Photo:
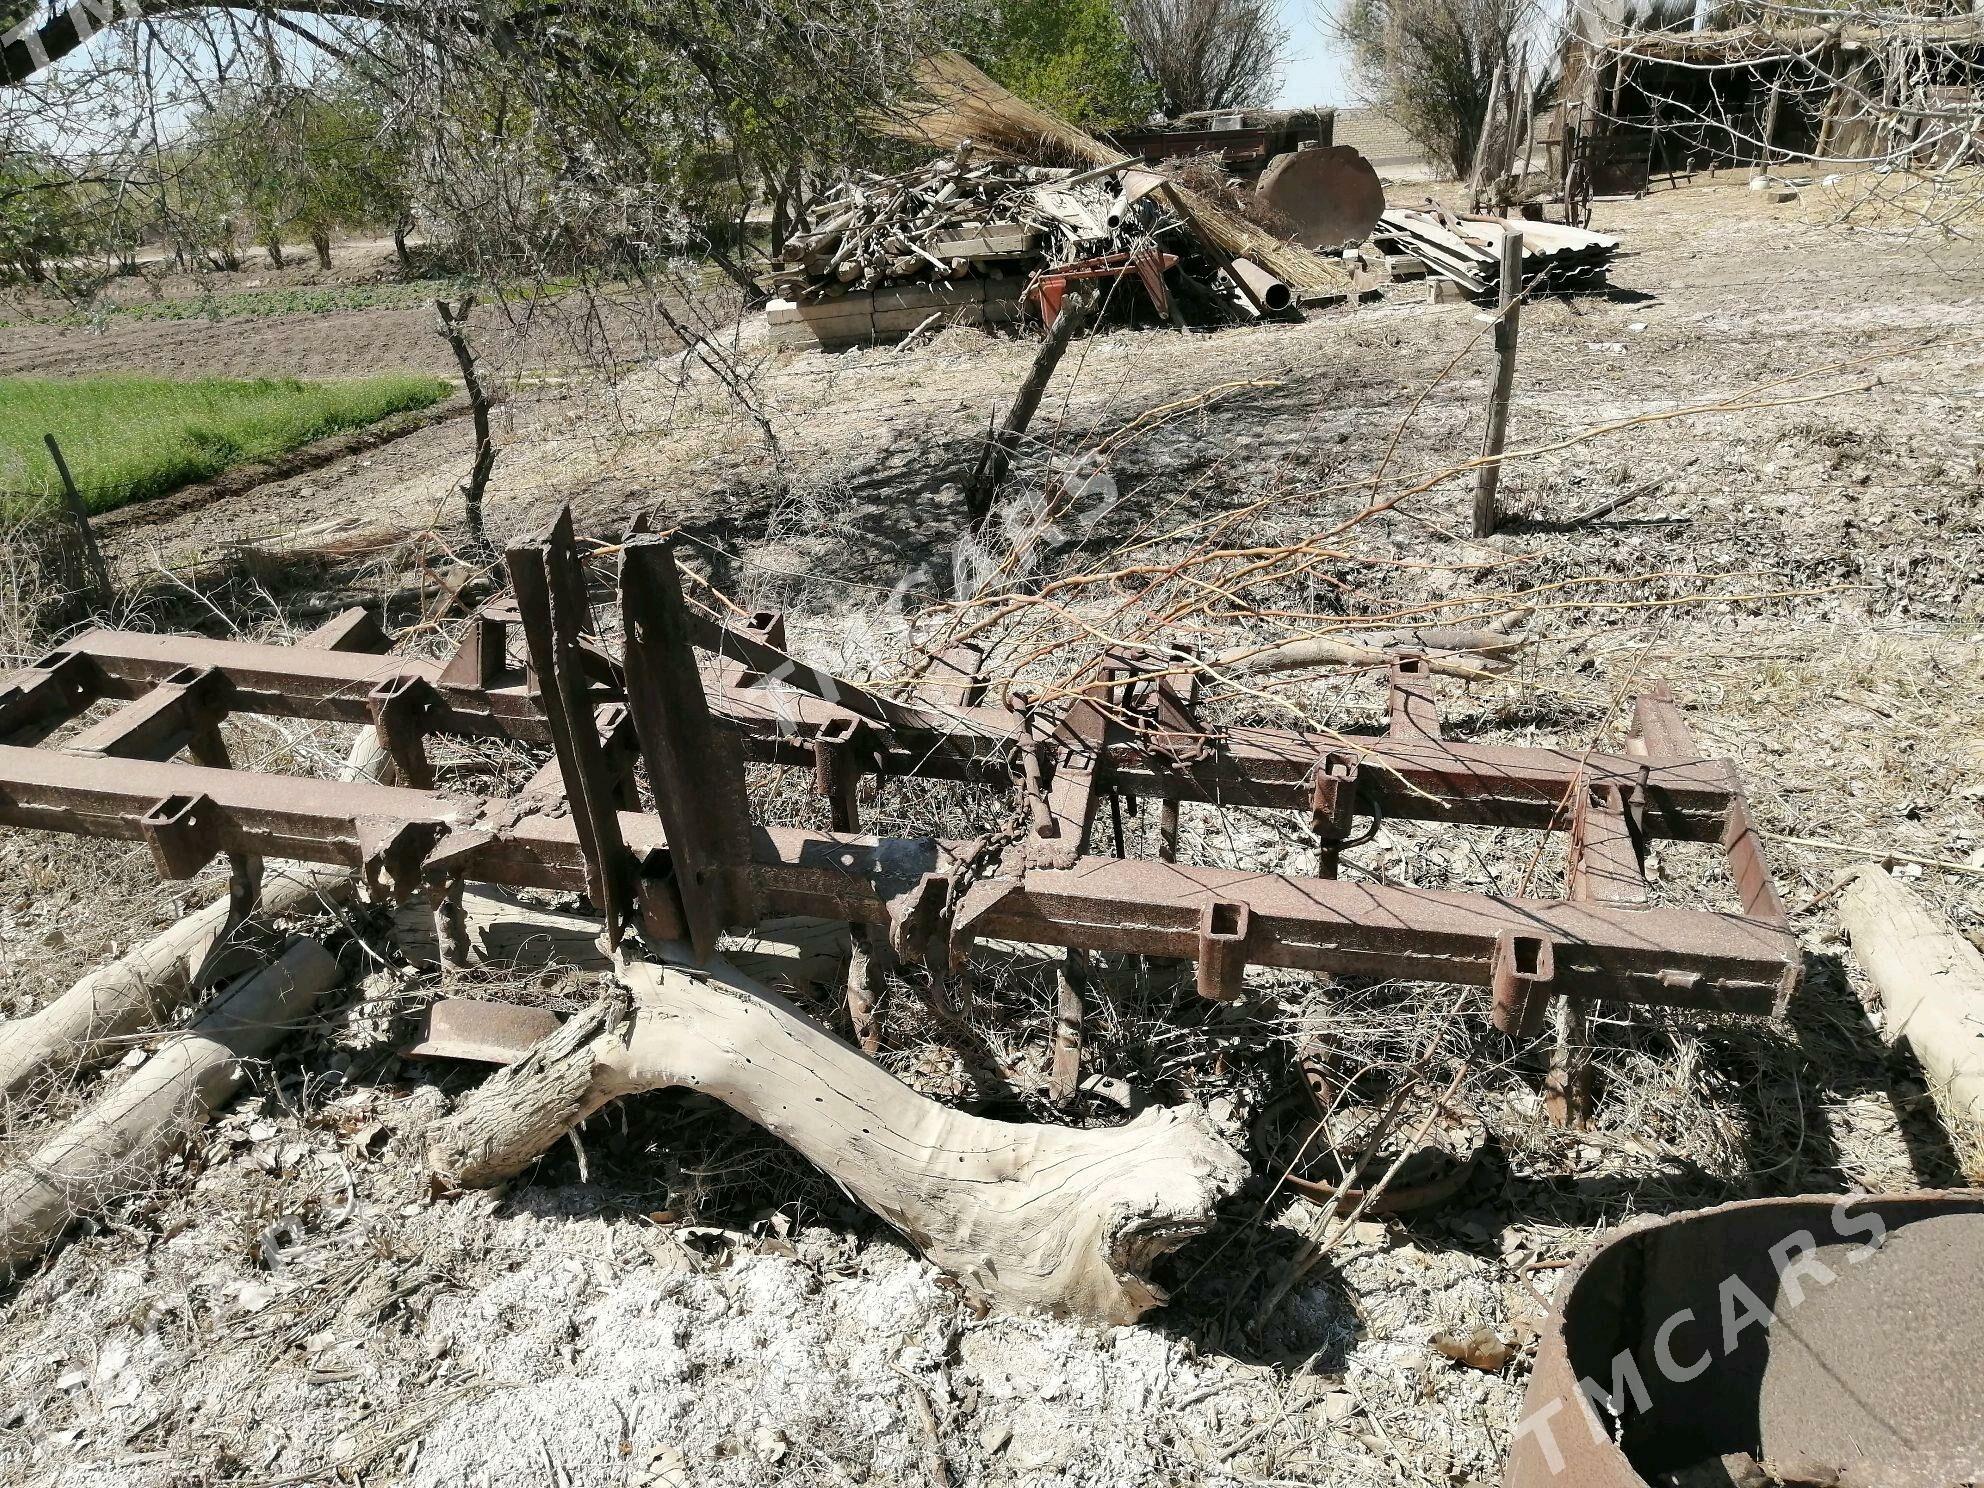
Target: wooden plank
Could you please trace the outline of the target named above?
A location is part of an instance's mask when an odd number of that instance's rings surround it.
[[[1026,224],[987,224],[980,230],[933,241],[927,245],[927,251],[938,258],[989,258],[1024,255],[1032,251],[1042,236],[1038,230]]]

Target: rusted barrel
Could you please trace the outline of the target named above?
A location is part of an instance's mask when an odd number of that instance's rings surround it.
[[[1543,1338],[1509,1459],[1505,1488],[1644,1488],[1653,1483],[1823,1482],[1850,1488],[1939,1488],[1984,1480],[1984,1252],[1984,1192],[1761,1199],[1669,1217],[1613,1235],[1567,1276]]]

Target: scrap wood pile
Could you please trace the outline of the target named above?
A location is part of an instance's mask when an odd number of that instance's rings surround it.
[[[1509,231],[1521,232],[1523,240],[1523,276],[1525,284],[1541,281],[1542,287],[1553,290],[1604,288],[1619,242],[1617,238],[1558,223],[1453,213],[1430,207],[1424,210],[1387,209],[1374,236],[1374,243],[1388,252],[1408,255],[1476,295],[1492,294],[1498,286],[1503,239]]]
[[[1030,292],[1044,277],[1141,281],[1162,318],[1262,314],[1297,302],[1316,303],[1348,293],[1352,278],[1342,264],[1281,240],[1231,209],[1194,192],[1008,93],[964,60],[948,54],[927,61],[920,72],[921,104],[906,117],[886,121],[886,130],[947,153],[896,175],[853,173],[817,200],[765,284],[780,295],[766,310],[775,342],[840,345],[897,338],[932,323],[979,324],[1017,321]]]
[[[929,278],[952,279],[999,266],[1075,258],[1110,238],[1108,198],[1095,177],[1068,186],[1072,171],[997,161],[973,163],[961,152],[890,177],[861,171],[819,197],[810,210],[817,225],[792,237],[784,254],[786,266],[768,277],[804,303],[831,296],[837,284],[870,290],[879,284]]]
[[[830,344],[902,336],[933,320],[970,326],[1017,320],[1029,275],[1050,265],[1071,263],[1107,251],[1118,234],[1104,180],[1066,170],[1002,161],[974,162],[964,150],[893,176],[857,172],[823,195],[810,210],[814,225],[790,239],[781,266],[765,282],[782,293],[766,312],[776,341],[786,344]]]

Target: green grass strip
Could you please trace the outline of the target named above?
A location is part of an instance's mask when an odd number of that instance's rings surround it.
[[[333,381],[200,379],[182,381],[131,374],[72,378],[0,377],[0,512],[13,517],[38,507],[59,493],[58,479],[42,438],[53,433],[89,510],[105,511],[212,477],[231,466],[267,460],[330,434],[367,425],[397,413],[426,407],[448,396],[451,384],[425,375],[393,375]]]

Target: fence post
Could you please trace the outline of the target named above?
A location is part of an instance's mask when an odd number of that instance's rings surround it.
[[[97,591],[97,602],[100,607],[107,607],[115,596],[107,564],[93,534],[87,512],[57,441],[52,433],[44,433],[44,442],[59,476],[65,506],[79,537],[83,553]]]
[[[1491,536],[1496,531],[1498,519],[1497,499],[1519,330],[1522,289],[1523,233],[1505,227],[1501,252],[1498,319],[1493,333],[1497,358],[1483,449],[1484,462],[1477,471],[1473,531],[1476,538]]]

